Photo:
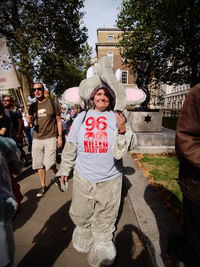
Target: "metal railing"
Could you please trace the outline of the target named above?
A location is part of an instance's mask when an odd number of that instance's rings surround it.
[[[161,117],[164,117],[177,118],[180,110],[178,109],[162,109],[161,111],[163,112],[163,116]]]

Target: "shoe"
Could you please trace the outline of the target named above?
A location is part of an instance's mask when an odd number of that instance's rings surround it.
[[[46,192],[46,186],[42,187],[41,187],[39,191],[36,195],[36,197],[40,198],[43,197]]]

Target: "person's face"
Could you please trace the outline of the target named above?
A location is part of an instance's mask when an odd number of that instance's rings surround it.
[[[66,109],[67,108],[63,107],[61,109],[62,113],[65,113]]]
[[[37,83],[33,85],[33,89],[34,95],[36,98],[36,99],[41,100],[44,98],[44,89],[42,85],[42,84]]]
[[[9,96],[6,96],[5,98],[4,96],[3,103],[5,109],[10,109],[11,105],[12,107],[11,98]]]
[[[102,89],[104,88],[100,89],[99,89],[94,96],[94,104],[95,110],[100,111],[105,111],[108,107],[110,103],[111,97],[107,89]]]
[[[79,105],[76,110],[76,112],[77,114],[81,112],[81,107]]]

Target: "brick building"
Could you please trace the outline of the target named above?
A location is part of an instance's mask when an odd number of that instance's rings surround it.
[[[165,91],[165,95],[164,97],[165,101],[164,104],[164,108],[169,109],[181,109],[182,105],[183,105],[185,98],[190,89],[190,85],[186,84],[178,86],[168,85],[162,85],[162,87]]]
[[[110,56],[113,64],[113,69],[114,73],[119,67],[121,69],[122,73],[122,83],[123,83],[125,87],[130,87],[128,86],[135,87],[136,85],[136,80],[135,76],[131,73],[131,69],[127,66],[123,64],[122,58],[120,54],[120,49],[119,42],[121,38],[120,36],[123,32],[120,29],[116,28],[98,28],[97,31],[97,38],[96,49],[97,59],[98,59],[104,56]]]

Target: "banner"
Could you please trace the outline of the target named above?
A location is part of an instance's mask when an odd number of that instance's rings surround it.
[[[16,88],[20,87],[15,68],[13,63],[12,58],[9,47],[7,46],[7,42],[6,38],[0,38],[0,90],[2,90]]]

